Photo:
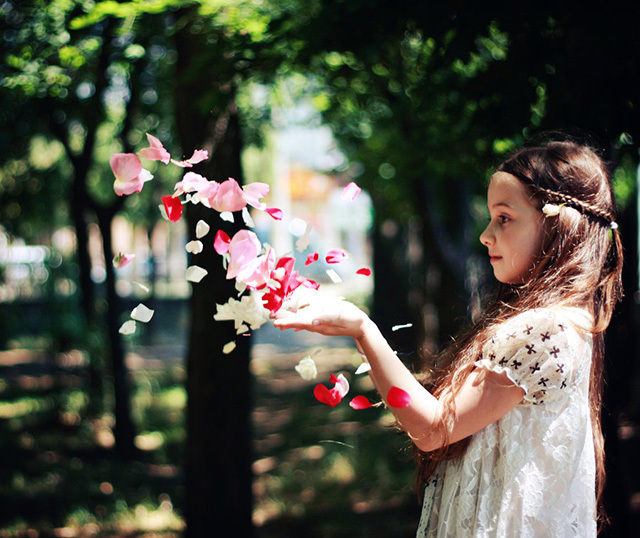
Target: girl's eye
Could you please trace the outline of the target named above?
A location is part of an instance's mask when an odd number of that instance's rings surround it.
[[[510,217],[509,217],[505,215],[500,215],[498,218],[498,219],[502,225],[510,221],[511,220]]]

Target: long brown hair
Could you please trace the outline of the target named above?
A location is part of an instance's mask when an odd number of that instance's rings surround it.
[[[520,149],[501,165],[497,171],[509,173],[519,179],[526,187],[533,203],[540,209],[547,203],[560,205],[558,216],[544,219],[543,227],[544,237],[540,254],[526,283],[518,285],[502,285],[495,299],[476,323],[437,357],[435,375],[425,372],[422,376],[423,383],[444,402],[444,416],[440,427],[446,446],[427,454],[414,446],[414,456],[418,464],[418,493],[422,494],[423,486],[440,461],[458,458],[464,453],[470,441],[470,437],[449,445],[447,439],[455,418],[453,398],[473,369],[483,347],[501,323],[523,311],[543,307],[577,306],[588,310],[593,316],[593,351],[590,379],[589,400],[596,458],[596,486],[599,505],[604,485],[604,443],[600,420],[602,401],[604,349],[604,331],[609,324],[616,304],[621,296],[622,246],[615,219],[614,199],[607,166],[594,149],[570,141],[554,141],[541,146]]]

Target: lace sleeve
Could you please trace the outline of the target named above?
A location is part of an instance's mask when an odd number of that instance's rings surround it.
[[[573,357],[576,355],[568,333],[576,331],[564,317],[551,310],[531,310],[518,315],[501,325],[493,337],[483,348],[482,358],[475,365],[497,373],[505,373],[512,382],[525,390],[524,401],[534,405],[550,402],[563,397],[574,385],[574,371]]]

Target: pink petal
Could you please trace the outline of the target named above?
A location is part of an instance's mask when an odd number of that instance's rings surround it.
[[[110,165],[116,179],[125,182],[130,181],[138,176],[142,171],[142,163],[136,155],[132,153],[116,153],[111,156],[110,161]]]
[[[136,255],[134,254],[127,254],[119,253],[118,255],[114,256],[113,260],[113,264],[115,268],[120,269],[124,267],[130,263],[134,259]]]
[[[283,212],[281,209],[274,207],[270,208],[266,208],[265,211],[267,213],[275,220],[282,220],[283,216]]]
[[[247,265],[252,263],[257,258],[262,246],[255,233],[248,230],[239,230],[231,240],[229,247],[229,252],[230,258],[226,278],[229,279],[235,278]]]
[[[356,271],[356,274],[367,276],[371,276],[371,270],[367,268],[361,268]]]
[[[369,408],[373,406],[373,405],[364,395],[360,395],[355,397],[350,401],[349,405],[354,409],[359,410]]]
[[[163,162],[164,164],[168,164],[171,158],[169,153],[163,146],[159,139],[147,133],[146,135],[149,143],[150,147],[141,149],[139,153],[143,158],[150,160],[154,160]]]
[[[354,200],[357,195],[361,192],[361,188],[354,182],[349,182],[344,188],[341,194],[341,197],[346,200],[350,201]]]
[[[176,165],[183,168],[189,168],[196,164],[208,159],[209,155],[207,150],[195,150],[192,156],[188,159],[181,161],[177,161],[171,158],[171,162]]]
[[[244,193],[244,197],[248,204],[257,209],[262,210],[266,209],[266,205],[258,200],[269,193],[270,188],[268,184],[257,182],[253,182],[242,187]]]
[[[316,262],[319,258],[319,253],[316,251],[311,254],[309,254],[305,262],[305,266],[308,266]]]
[[[161,197],[165,210],[170,221],[177,222],[181,217],[183,210],[183,206],[179,198],[169,195]]]
[[[340,262],[347,257],[346,253],[340,249],[332,249],[327,252],[325,259],[328,264],[335,264]]]
[[[206,190],[213,196],[215,194],[215,190],[211,193],[212,185],[210,184],[220,185],[215,182],[210,182],[204,177],[193,172],[187,172],[184,176],[182,180],[175,185],[174,190],[181,194],[195,191],[199,193]]]
[[[218,230],[215,237],[214,242],[214,249],[218,254],[222,255],[228,252],[231,240],[228,234],[222,230]]]
[[[243,196],[243,192],[239,185],[235,179],[230,178],[220,184],[213,197],[207,197],[211,208],[220,212],[233,212],[242,210],[247,204],[247,203]]]
[[[405,391],[397,387],[393,386],[389,391],[387,397],[387,402],[391,407],[402,408],[409,406],[411,402],[411,396]]]
[[[305,286],[305,287],[317,290],[321,286],[316,281],[309,279],[304,279],[301,284]]]

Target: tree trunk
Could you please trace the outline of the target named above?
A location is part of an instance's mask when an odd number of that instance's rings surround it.
[[[235,228],[222,221],[214,211],[189,204],[186,209],[189,231],[193,236],[197,220],[205,220],[212,228],[206,239],[204,252],[192,257],[189,264],[205,268],[209,273],[200,283],[194,284],[190,305],[191,322],[189,348],[187,360],[187,439],[185,469],[186,479],[185,515],[187,527],[186,537],[213,536],[253,536],[252,515],[250,432],[250,337],[236,335],[231,322],[214,322],[213,317],[217,304],[224,303],[237,293],[232,281],[226,280],[221,258],[212,248],[213,237],[219,228],[232,235]],[[221,79],[203,65],[218,66],[223,62],[224,36],[220,35],[215,45],[207,44],[205,34],[191,32],[194,10],[182,10],[180,29],[176,36],[177,60],[177,128],[183,151],[189,153],[197,148],[209,148],[211,153],[209,161],[196,166],[194,170],[210,179],[220,181],[232,176],[241,183],[242,177],[240,154],[242,145],[238,118],[233,99],[233,84],[227,79]],[[204,92],[211,92],[215,87],[220,91],[211,93],[213,101],[203,111],[198,105]],[[234,339],[238,347],[228,355],[222,354],[222,347]],[[228,73],[234,73],[230,64]]]

